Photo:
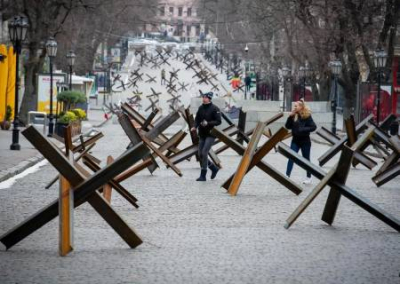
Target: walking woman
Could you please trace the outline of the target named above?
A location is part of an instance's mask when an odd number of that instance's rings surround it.
[[[216,126],[221,125],[221,114],[219,108],[212,103],[213,93],[209,92],[202,95],[202,99],[203,103],[199,108],[196,115],[195,120],[195,126],[190,130],[195,132],[197,128],[200,139],[198,149],[198,153],[200,161],[201,168],[201,172],[200,176],[196,181],[206,181],[207,167],[209,167],[212,173],[211,175],[211,179],[215,178],[219,169],[219,168],[208,159],[208,154],[211,148],[214,143],[216,138],[211,135],[210,131]]]
[[[292,130],[292,141],[290,146],[293,151],[297,152],[301,149],[302,154],[305,159],[310,160],[311,144],[310,133],[316,130],[316,125],[312,119],[311,112],[309,108],[306,104],[303,99],[301,99],[295,103],[294,108],[287,120],[285,127]],[[289,159],[287,166],[286,175],[290,177],[293,167],[293,160]],[[312,184],[311,174],[307,171],[307,179],[303,181],[303,184]]]

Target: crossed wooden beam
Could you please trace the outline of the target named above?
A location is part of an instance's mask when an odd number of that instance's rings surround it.
[[[323,189],[327,186],[331,187],[322,217],[323,221],[332,226],[334,221],[339,204],[342,195],[360,207],[385,223],[400,233],[400,221],[371,202],[346,185],[346,181],[350,170],[352,160],[356,151],[362,148],[367,141],[374,135],[374,126],[367,129],[357,141],[350,147],[346,145],[343,146],[338,163],[327,173],[320,168],[302,157],[292,150],[286,145],[281,142],[278,146],[278,151],[288,158],[293,160],[297,164],[320,180],[316,187],[312,191],[295,210],[286,221],[285,228],[289,228],[305,210],[315,199]]]
[[[60,197],[0,237],[0,241],[9,249],[45,225],[58,216],[60,216],[60,255],[66,255],[73,249],[72,244],[72,219],[70,213],[75,206],[76,208],[87,201],[96,211],[132,249],[143,243],[141,239],[135,232],[98,192],[102,187],[139,160],[146,154],[147,147],[142,143],[128,150],[116,160],[90,176],[86,176],[81,170],[81,168],[51,143],[39,132],[32,126],[25,129],[22,133],[33,145],[59,172],[62,177],[61,184]]]
[[[149,121],[150,116],[146,119],[138,112],[126,103],[121,106],[121,107],[124,112],[128,115],[130,119],[134,121],[141,126],[141,130],[149,132],[149,138],[156,144],[160,146],[164,145],[168,141],[169,141],[168,137],[163,134],[163,131],[166,129],[179,118],[179,113],[174,113],[176,112],[170,114],[160,121],[157,122],[157,125],[153,125],[152,121]],[[180,151],[179,149],[173,147],[169,150],[175,153]]]
[[[261,147],[257,147],[261,137],[264,135],[265,127],[284,115],[281,113],[265,122],[259,122],[253,132],[251,137],[248,141],[247,148],[238,142],[239,139],[233,139],[217,129],[213,129],[212,133],[229,147],[242,156],[243,156],[235,173],[231,177],[226,180],[222,186],[233,196],[237,195],[240,186],[245,176],[250,170],[256,166],[276,180],[297,195],[301,193],[301,188],[284,175],[275,169],[270,165],[263,161],[263,159],[275,146],[278,143],[284,139],[288,133],[287,128],[282,128],[268,139]]]
[[[187,86],[188,88],[189,84],[187,84],[184,82],[180,83],[182,82],[178,82],[179,86],[180,84],[180,89],[179,87],[178,91],[188,91]]]
[[[327,129],[322,127],[321,129],[317,131],[317,134],[332,144],[332,147],[320,157],[318,159],[320,167],[324,165],[339,152],[341,151],[346,143],[350,141],[348,135],[343,136],[345,137],[340,138],[336,136]],[[356,137],[366,129],[370,120],[373,118],[373,115],[371,114],[356,126],[354,129],[350,127],[346,128],[351,132],[350,143],[354,143],[357,138]],[[368,168],[372,169],[376,164],[373,160],[358,152],[355,156],[355,161],[359,161]]]
[[[134,126],[131,122],[127,114],[120,114],[119,121],[123,129],[130,140],[133,146],[139,144],[137,143],[143,142],[153,153],[152,155],[149,150],[147,155],[143,157],[143,162],[147,162],[146,160],[150,158],[152,160],[153,164],[157,165],[154,159],[156,155],[175,172],[178,176],[182,176],[181,171],[169,160],[167,156],[162,153],[167,150],[169,150],[161,147],[159,148],[155,147],[152,143],[152,139],[151,132],[139,132]],[[167,118],[167,120],[172,121]],[[157,128],[152,128],[155,129]]]
[[[96,142],[104,136],[101,132],[94,131],[92,130],[84,134],[81,134],[78,138],[73,141],[71,131],[71,126],[69,126],[64,129],[64,136],[65,152],[67,157],[71,151],[73,157],[75,153],[76,154],[80,154],[73,158],[76,163],[85,156],[90,156],[94,160],[99,163],[100,161],[94,157],[90,155],[90,151],[96,144]],[[59,179],[59,175],[58,175],[50,181],[44,188],[48,189]],[[75,143],[79,141],[79,145]]]
[[[170,78],[176,78],[174,79],[179,80],[178,75],[178,71],[179,73],[180,69],[177,70],[173,69],[173,71],[169,71],[170,75]]]
[[[400,139],[398,135],[391,136],[391,137],[387,135],[385,131],[380,128],[375,126],[375,130],[374,134],[376,140],[383,143],[386,147],[392,151],[392,152],[388,154],[385,158],[384,162],[375,174],[375,175],[372,179],[375,184],[379,187],[383,185],[392,180],[400,174]]]
[[[157,83],[156,78],[156,76],[153,77],[147,74],[146,75],[148,78],[149,79],[144,82],[149,83],[153,83],[151,82]]]

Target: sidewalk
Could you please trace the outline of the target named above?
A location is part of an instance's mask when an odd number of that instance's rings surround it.
[[[21,133],[25,128],[20,128],[19,141],[22,150],[16,151],[11,151],[10,147],[12,140],[12,130],[6,131],[0,130],[0,183],[18,174],[31,167],[42,160],[42,156]],[[104,121],[103,116],[103,112],[100,111],[93,110],[89,112],[89,120],[82,123],[82,131],[83,133],[100,124]],[[58,140],[52,139],[53,142],[61,147],[64,146]],[[43,134],[43,130],[42,126],[38,125],[38,130]]]
[[[11,151],[10,146],[12,142],[12,130],[6,131],[0,131],[0,182],[4,181],[20,173],[26,169],[32,166],[43,159],[36,149],[31,145],[21,133],[25,129],[21,127],[20,131],[19,140],[21,147],[21,151]]]

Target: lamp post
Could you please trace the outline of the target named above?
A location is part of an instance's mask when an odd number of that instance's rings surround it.
[[[217,42],[216,41],[215,48],[215,61],[214,63],[217,68],[218,66],[218,58],[219,48],[220,44]]]
[[[224,55],[224,44],[221,44],[220,47],[220,58],[219,63],[220,71],[221,75],[223,73],[223,69]]]
[[[67,61],[68,59],[68,64],[70,71],[69,89],[72,90],[72,79],[73,67],[75,62],[76,56],[74,52],[72,51],[71,51],[66,55]]]
[[[50,37],[46,43],[46,51],[50,61],[49,68],[50,66],[50,107],[49,124],[48,137],[52,137],[54,128],[54,124],[53,119],[54,119],[53,112],[53,58],[56,56],[57,52],[57,43],[53,37]]]
[[[290,111],[291,105],[291,93],[290,89],[288,92],[287,87],[287,82],[290,82],[291,78],[291,70],[286,66],[282,68],[282,74],[284,81],[284,98],[283,106],[284,110],[289,111]]]
[[[10,39],[12,43],[14,48],[14,52],[16,55],[16,73],[15,94],[14,113],[13,128],[12,139],[12,143],[10,147],[11,150],[20,150],[19,137],[19,117],[18,112],[19,108],[18,104],[19,88],[19,56],[21,52],[22,48],[22,42],[26,39],[27,31],[29,26],[27,17],[21,16],[14,16],[9,22],[8,26]]]
[[[228,58],[227,71],[226,69],[227,80],[229,80],[230,70],[231,72],[231,67],[233,56],[232,52],[231,54],[230,52]]]
[[[337,100],[337,83],[338,77],[341,73],[342,69],[342,65],[341,61],[337,60],[336,60],[329,62],[329,65],[334,76],[334,98],[331,103],[332,113],[333,111],[332,129],[332,133],[335,134],[336,134],[336,120]]]
[[[377,123],[379,126],[380,118],[380,106],[381,86],[381,79],[383,70],[386,66],[387,57],[387,53],[383,50],[377,50],[375,53],[374,62],[375,66],[378,70],[378,85],[377,104]]]
[[[305,99],[305,97],[306,89],[305,91],[306,85],[306,67],[302,66],[300,66],[299,71],[299,75],[302,81],[301,87],[302,89],[301,94],[301,98]]]

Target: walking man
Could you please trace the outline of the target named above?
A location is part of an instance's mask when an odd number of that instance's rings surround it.
[[[200,139],[199,144],[198,153],[200,161],[201,168],[201,172],[200,176],[196,181],[206,181],[207,167],[211,170],[211,179],[215,178],[219,170],[219,168],[208,159],[208,155],[211,148],[216,138],[209,133],[216,126],[221,125],[221,114],[219,108],[212,103],[213,93],[209,92],[202,95],[202,100],[203,104],[199,108],[196,115],[195,120],[195,125],[190,131],[194,131],[198,130],[198,134]]]

